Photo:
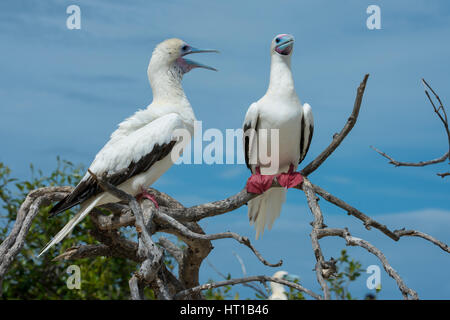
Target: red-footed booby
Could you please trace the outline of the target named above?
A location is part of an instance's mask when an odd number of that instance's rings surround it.
[[[271,296],[269,296],[268,300],[288,300],[288,297],[283,285],[279,283],[275,282],[270,282],[270,285],[272,293]],[[274,278],[279,279],[285,280],[293,282],[297,279],[299,279],[299,277],[295,275],[290,275],[288,272],[284,271],[277,271],[273,276]]]
[[[280,34],[274,38],[271,44],[271,57],[270,80],[267,92],[262,98],[250,106],[244,120],[244,150],[247,167],[251,170],[252,176],[248,179],[246,187],[248,192],[262,194],[248,202],[248,212],[250,223],[255,225],[256,231],[256,238],[263,234],[266,224],[270,230],[275,220],[280,215],[281,209],[286,197],[286,189],[301,183],[303,179],[300,173],[296,172],[298,165],[306,157],[311,141],[314,127],[311,107],[306,103],[302,105],[296,93],[291,68],[291,59],[294,42],[294,36],[287,34]],[[263,161],[261,152],[278,149],[278,154],[270,155],[273,161]],[[282,188],[276,187],[269,189],[275,176]],[[277,130],[278,138],[274,142],[270,130]]]
[[[153,102],[144,110],[139,110],[135,114],[119,124],[118,129],[112,133],[111,138],[99,152],[90,166],[88,170],[100,177],[106,176],[107,181],[133,196],[144,197],[148,198],[157,204],[153,197],[145,191],[152,184],[166,171],[170,168],[179,155],[171,155],[171,151],[178,142],[173,132],[178,129],[187,129],[192,137],[195,118],[193,110],[184,92],[181,83],[184,74],[195,68],[217,69],[184,58],[189,54],[205,52],[218,52],[214,50],[204,50],[195,48],[176,38],[166,40],[156,46],[151,57],[147,73],[153,93]],[[46,246],[39,255],[43,254],[54,245],[60,242],[94,207],[120,200],[108,193],[104,192],[88,171],[74,190],[51,209],[50,214],[55,215],[79,204],[81,209]]]

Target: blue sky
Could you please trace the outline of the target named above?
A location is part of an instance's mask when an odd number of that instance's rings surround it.
[[[359,120],[354,129],[338,150],[309,179],[394,229],[403,227],[419,229],[449,243],[450,209],[448,180],[437,177],[435,173],[449,170],[447,163],[425,168],[394,168],[368,147],[373,145],[401,160],[417,161],[437,158],[447,150],[446,137],[424,94],[420,80],[423,76],[440,95],[445,104],[450,96],[449,80],[450,32],[450,4],[445,1],[289,1],[135,1],[17,1],[0,2],[0,48],[2,53],[0,81],[0,160],[12,168],[15,176],[28,178],[30,162],[47,172],[55,166],[58,155],[73,162],[88,165],[120,121],[151,102],[152,96],[146,72],[151,53],[156,44],[169,37],[178,37],[195,46],[219,49],[221,54],[196,56],[198,61],[217,67],[220,71],[195,70],[184,77],[184,88],[199,120],[203,120],[203,128],[239,128],[249,105],[264,94],[268,84],[270,40],[278,33],[292,33],[296,38],[292,66],[297,92],[301,100],[312,105],[315,120],[315,134],[305,163],[309,162],[328,145],[334,133],[341,129],[352,109],[356,89],[366,72],[370,75]],[[450,268],[450,257],[440,249],[424,241],[405,238],[396,243],[376,230],[366,231],[357,220],[321,200],[327,226],[348,226],[355,236],[364,238],[383,249],[392,265],[421,298],[446,299],[450,298],[450,274],[436,271]],[[281,216],[269,233],[254,243],[269,261],[285,260],[281,269],[300,275],[305,286],[319,291],[313,271],[314,261],[309,239],[311,215],[307,209],[305,197],[296,190],[291,190]],[[184,165],[172,167],[154,186],[174,196],[187,206],[225,198],[240,191],[249,175],[244,165]],[[248,274],[273,274],[276,270],[261,265],[246,248],[227,240],[214,242],[215,249],[208,259],[224,272],[241,277],[240,265],[232,253],[236,252],[244,259]],[[254,231],[248,224],[245,207],[234,212],[201,222],[207,232],[235,231],[253,238]],[[371,3],[381,6],[382,30],[368,30],[366,9]],[[72,3],[81,7],[82,30],[68,30],[66,9]],[[402,298],[393,280],[383,273],[381,298],[389,299]],[[346,244],[340,239],[325,239],[322,243],[326,257],[337,257]],[[353,257],[362,261],[365,267],[379,262],[361,249],[347,248]],[[201,280],[220,279],[206,263],[202,267]],[[367,291],[364,276],[352,289],[361,298]],[[247,289],[237,288],[244,297],[252,295]]]

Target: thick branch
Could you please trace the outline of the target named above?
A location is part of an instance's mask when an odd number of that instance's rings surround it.
[[[314,192],[311,184],[308,179],[304,178],[303,185],[303,190],[306,196],[309,208],[313,215],[314,219],[312,226],[313,228],[310,235],[314,254],[316,259],[316,263],[315,268],[316,272],[316,276],[321,287],[323,291],[325,300],[330,300],[330,295],[329,288],[325,280],[324,275],[327,274],[324,268],[326,264],[318,239],[318,233],[320,229],[326,227],[323,222],[323,216],[320,208],[318,204],[317,198]]]
[[[72,189],[71,187],[48,187],[34,190],[29,193],[20,207],[13,227],[10,233],[0,245],[0,285],[11,264],[24,245],[25,239],[34,218],[39,213],[40,207],[51,204],[51,202],[58,201],[65,197]]]
[[[183,250],[181,249],[165,237],[161,236],[158,240],[158,244],[164,248],[171,256],[173,256],[179,265],[182,264],[183,258]]]

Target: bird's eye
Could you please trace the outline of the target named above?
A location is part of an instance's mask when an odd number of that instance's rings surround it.
[[[276,43],[278,43],[280,42],[280,38],[276,38],[275,42],[276,40]]]
[[[189,48],[189,46],[188,45],[184,45],[182,48],[182,52],[183,50],[184,52],[188,50]]]

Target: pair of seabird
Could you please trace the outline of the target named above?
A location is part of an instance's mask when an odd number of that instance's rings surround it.
[[[96,206],[119,201],[116,197],[102,190],[91,173],[103,178],[120,189],[139,198],[145,197],[157,204],[153,196],[147,192],[147,187],[151,185],[166,171],[171,167],[179,155],[172,155],[171,152],[180,141],[174,134],[179,129],[187,130],[192,136],[195,117],[193,110],[180,83],[184,74],[195,68],[216,69],[187,59],[186,55],[204,52],[218,52],[214,50],[204,50],[195,48],[180,39],[168,39],[159,44],[154,50],[148,68],[148,77],[153,93],[153,102],[144,110],[137,111],[134,115],[122,122],[106,144],[99,152],[90,166],[89,170],[72,192],[53,207],[50,212],[52,216],[71,208],[76,205],[80,205],[80,210],[50,242],[45,246],[40,255],[62,240]],[[285,198],[285,188],[273,188],[267,191],[267,181],[276,177],[282,187],[290,187],[301,182],[301,176],[294,171],[305,156],[311,140],[313,124],[311,110],[308,104],[302,106],[295,92],[290,66],[294,38],[286,33],[278,36],[272,41],[271,50],[272,57],[269,88],[265,96],[249,107],[244,124],[244,130],[252,129],[256,134],[251,135],[251,139],[245,138],[245,157],[252,174],[247,183],[248,192],[264,193],[249,202],[249,220],[256,225],[257,235],[263,231],[266,224],[270,227],[279,215]],[[261,164],[256,153],[260,136],[261,129],[279,129],[279,141],[270,141],[270,134],[268,143],[279,143],[279,167],[273,172],[268,172],[267,164]]]

